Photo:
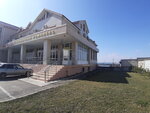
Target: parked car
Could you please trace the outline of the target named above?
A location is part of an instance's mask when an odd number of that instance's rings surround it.
[[[17,76],[24,75],[28,77],[32,75],[33,71],[32,69],[27,69],[22,67],[21,65],[17,64],[2,63],[0,63],[0,78],[4,78],[8,76],[10,77],[13,76]]]

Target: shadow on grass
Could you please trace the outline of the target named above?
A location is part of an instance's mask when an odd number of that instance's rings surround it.
[[[82,79],[83,80],[91,81],[100,82],[116,83],[123,83],[128,84],[128,82],[126,78],[128,77],[132,77],[126,72],[116,71],[106,71],[104,72],[100,71],[96,70],[98,71],[94,71],[90,73],[88,73],[86,78]]]

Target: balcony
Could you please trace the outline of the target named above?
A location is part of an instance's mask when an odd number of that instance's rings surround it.
[[[50,37],[66,33],[67,31],[67,25],[65,24],[66,25],[59,26],[54,28],[46,29],[42,31],[34,33],[30,35],[25,36],[15,40],[13,40],[7,43],[7,47],[9,47],[25,43],[41,39],[50,38]]]

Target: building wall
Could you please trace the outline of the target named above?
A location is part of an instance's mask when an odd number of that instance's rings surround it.
[[[44,27],[53,27],[51,28],[56,27],[62,25],[62,20],[59,16],[55,15],[50,15],[50,17],[44,19],[39,21],[36,21],[29,30],[27,30],[24,32],[22,32],[16,36],[22,35],[20,36],[25,36],[39,31],[44,29]]]
[[[138,67],[141,68],[146,69],[144,70],[150,71],[150,60],[145,60],[141,61],[138,61]]]
[[[4,45],[9,41],[11,40],[11,36],[17,32],[19,28],[12,25],[1,22],[0,23],[0,30],[1,30],[0,34],[0,62],[6,62],[7,60],[7,50],[5,50],[1,49],[1,48],[6,46]]]
[[[138,64],[137,60],[123,60],[119,63],[121,63],[121,67],[125,67],[138,66]]]
[[[7,50],[0,50],[0,62],[7,62]]]
[[[60,70],[51,78],[49,79],[52,80],[56,80],[57,79],[66,77],[74,75],[83,73],[87,73],[87,72],[95,70],[97,66],[95,65],[77,65],[73,66],[65,66]]]
[[[17,33],[18,29],[17,27],[11,25],[1,22],[0,23],[0,27],[2,30],[1,34],[0,35],[0,46],[4,46],[11,38],[10,36],[11,36],[16,33]]]

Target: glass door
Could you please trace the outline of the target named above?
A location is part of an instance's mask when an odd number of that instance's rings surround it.
[[[72,43],[67,43],[63,45],[63,65],[71,65],[72,63]]]

